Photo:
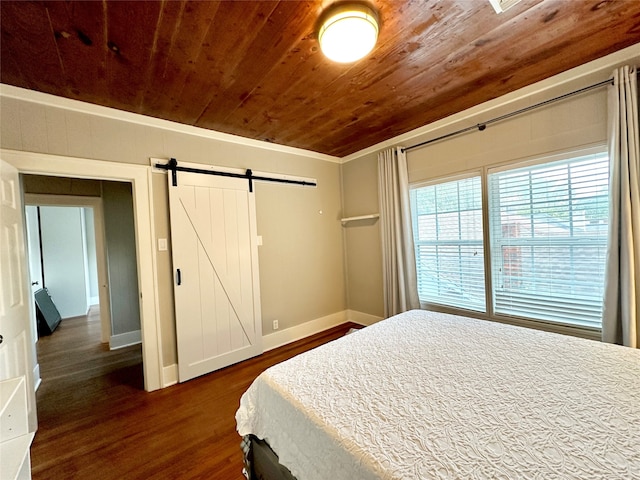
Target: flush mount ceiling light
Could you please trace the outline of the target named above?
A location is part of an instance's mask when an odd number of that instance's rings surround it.
[[[322,15],[318,37],[321,49],[325,56],[336,62],[343,63],[349,63],[360,59],[367,55],[374,47],[377,39],[379,27],[377,12],[365,3],[357,2],[339,2],[330,6]]]

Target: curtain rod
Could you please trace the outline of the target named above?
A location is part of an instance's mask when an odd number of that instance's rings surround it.
[[[476,129],[482,131],[486,129],[487,125],[495,123],[532,110],[567,98],[576,95],[601,87],[607,85],[613,84],[613,79],[609,79],[597,83],[553,98],[515,111],[466,128],[425,141],[412,146],[401,148],[402,152],[406,152],[432,143]]]

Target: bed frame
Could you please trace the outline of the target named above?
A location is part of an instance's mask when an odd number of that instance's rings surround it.
[[[245,475],[249,480],[297,480],[288,469],[280,464],[278,457],[268,444],[264,441],[259,439],[253,435],[248,435],[243,438],[241,445],[244,457]]]

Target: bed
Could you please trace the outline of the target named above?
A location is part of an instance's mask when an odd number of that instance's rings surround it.
[[[238,433],[244,438],[246,465],[250,478],[271,480],[438,479],[640,479],[640,350],[470,318],[425,311],[411,311],[390,318],[274,366],[263,372],[243,395],[236,416]]]

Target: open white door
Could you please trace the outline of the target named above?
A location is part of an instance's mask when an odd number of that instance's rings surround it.
[[[18,171],[6,162],[0,160],[0,333],[1,337],[0,348],[0,380],[24,376],[26,382],[29,425],[29,431],[34,432],[36,428],[35,388],[33,378],[33,371],[35,364],[35,348],[30,325],[31,291],[29,287],[22,205]]]
[[[182,172],[178,174],[178,185],[174,187],[169,173],[169,189],[176,323],[179,381],[185,381],[262,353],[262,336],[255,210],[255,194],[249,191],[249,181],[241,179]]]

